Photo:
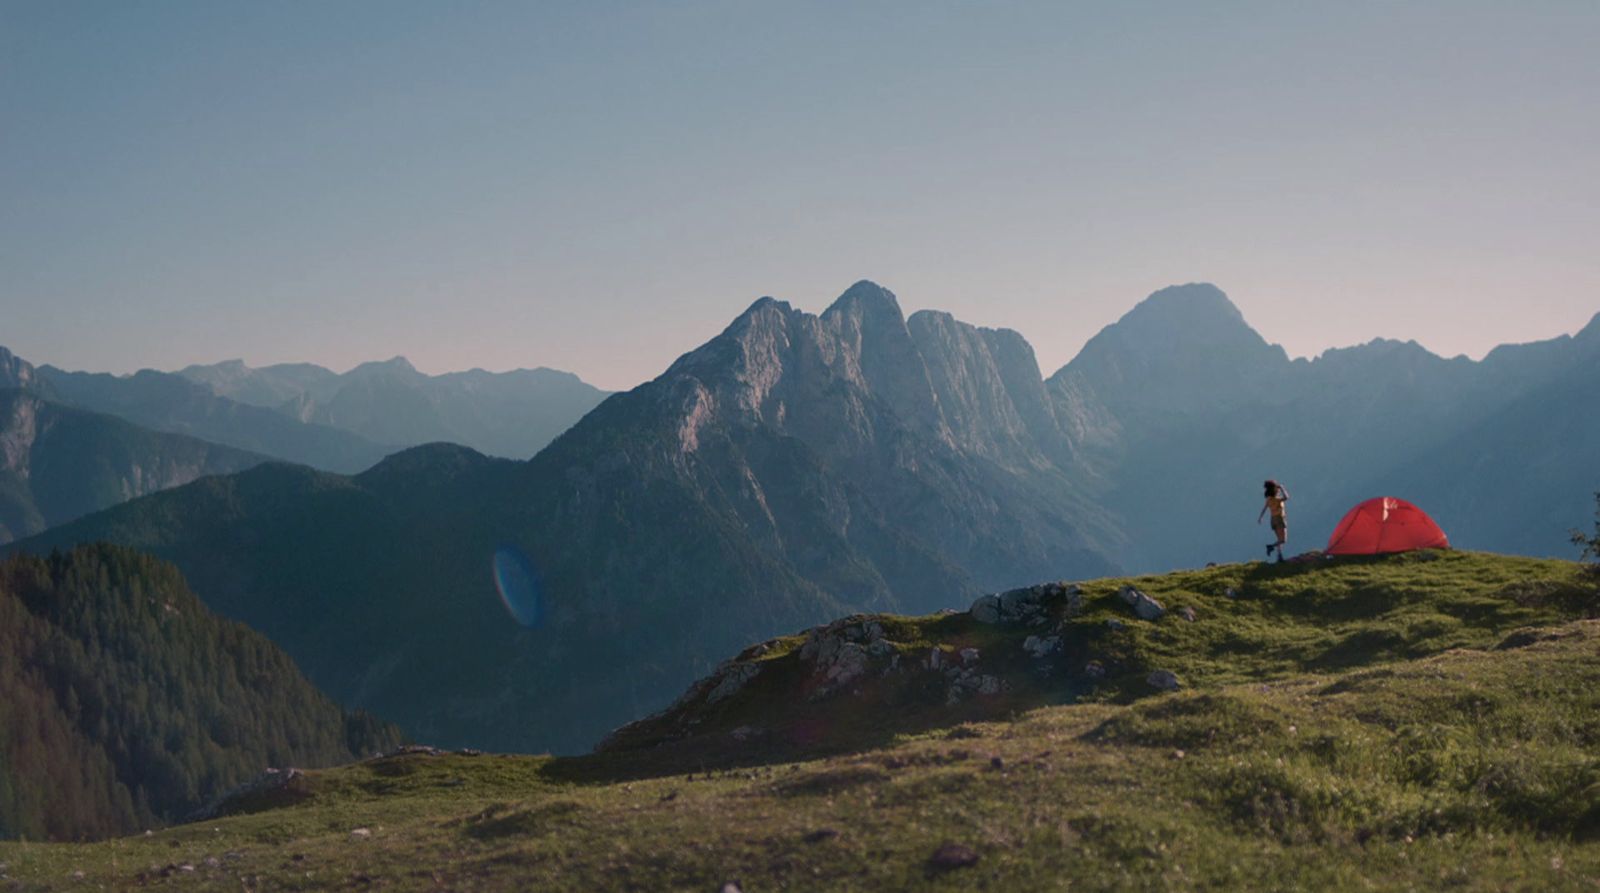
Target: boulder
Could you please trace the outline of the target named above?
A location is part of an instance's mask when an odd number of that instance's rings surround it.
[[[1167,691],[1175,691],[1183,686],[1176,674],[1169,670],[1159,669],[1151,672],[1146,678],[1147,683],[1158,690]]]
[[[975,621],[986,624],[995,625],[1002,622],[1001,618],[999,596],[990,594],[983,596],[974,601],[969,609],[969,613]]]
[[[951,675],[946,701],[947,705],[954,705],[970,696],[991,696],[1001,694],[1005,689],[1005,683],[997,676],[982,674],[968,667]]]
[[[1131,607],[1136,615],[1141,619],[1149,621],[1155,621],[1161,619],[1167,611],[1160,602],[1132,586],[1124,586],[1119,594],[1123,601]]]
[[[1058,636],[1041,637],[1037,636],[1029,636],[1023,643],[1023,650],[1034,658],[1042,658],[1060,649],[1062,645],[1062,638]]]
[[[706,696],[706,704],[714,704],[734,695],[760,674],[761,668],[757,663],[738,663],[724,669],[717,683]]]
[[[936,849],[929,859],[929,867],[935,870],[945,871],[974,866],[979,862],[979,854],[970,847],[952,842],[948,842]]]
[[[812,631],[799,651],[800,660],[813,665],[812,680],[816,686],[810,696],[812,700],[819,700],[840,691],[867,673],[873,656],[882,657],[895,653],[893,646],[885,642],[883,628],[879,622],[851,616]]]
[[[1051,583],[982,596],[972,604],[968,613],[978,622],[993,625],[1035,625],[1047,622],[1050,616],[1049,605],[1059,602],[1063,605],[1063,616],[1072,616],[1081,611],[1081,588],[1074,584]]]

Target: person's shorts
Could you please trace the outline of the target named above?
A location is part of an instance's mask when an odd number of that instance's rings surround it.
[[[1286,517],[1273,517],[1271,520],[1271,528],[1275,531],[1287,531]]]

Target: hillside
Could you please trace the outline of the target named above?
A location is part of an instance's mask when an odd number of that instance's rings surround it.
[[[268,766],[336,764],[394,747],[400,741],[396,729],[362,714],[346,713],[305,681],[285,654],[261,636],[208,612],[172,567],[124,548],[100,545],[44,558],[16,557],[0,563],[0,837],[74,839],[126,834],[182,819]]]
[[[1042,591],[1045,623],[989,624],[972,615],[855,618],[830,630],[877,622],[904,658],[974,646],[978,666],[1011,686],[947,705],[948,677],[892,707],[880,679],[811,700],[802,670],[805,636],[773,642],[756,679],[706,712],[700,685],[675,715],[700,718],[697,748],[617,746],[582,759],[417,752],[299,776],[275,789],[230,801],[231,816],[143,837],[84,846],[0,844],[0,870],[27,890],[78,884],[351,888],[716,890],[735,882],[744,890],[1046,889],[1068,878],[1080,890],[1263,889],[1590,889],[1600,876],[1596,711],[1600,706],[1600,623],[1586,619],[1600,604],[1594,582],[1568,563],[1457,553],[1424,553],[1379,559],[1282,566],[1238,565],[1158,577],[1085,582],[1074,600],[1063,586]],[[1023,654],[1025,639],[1060,626],[1071,661]],[[1165,602],[1171,614],[1145,621],[1118,594],[1129,584]],[[1143,683],[1147,666],[1174,670],[1184,686],[1165,694]],[[1108,669],[1102,680],[1084,680],[1076,659],[1091,655]],[[795,716],[790,726],[772,722],[763,709]],[[808,744],[791,733],[804,726],[816,731]],[[1026,616],[1028,598],[1006,600]]]
[[[465,445],[488,455],[528,459],[597,405],[607,394],[570,373],[544,368],[492,373],[480,369],[432,376],[421,373],[400,356],[388,361],[365,363],[341,374],[310,364],[283,364],[254,369],[237,360],[210,365],[185,367],[176,374],[209,388],[217,396],[278,411],[297,420],[342,429],[379,443],[409,446],[442,441]]]
[[[186,483],[203,476],[236,472],[267,461],[266,457],[180,435],[152,431],[112,416],[77,410],[44,400],[27,391],[0,388],[0,543],[24,537],[133,498]]]

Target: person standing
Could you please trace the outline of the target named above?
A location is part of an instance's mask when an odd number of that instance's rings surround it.
[[[1276,549],[1279,563],[1284,560],[1283,549],[1287,539],[1286,504],[1289,498],[1287,490],[1274,480],[1269,479],[1264,482],[1264,504],[1258,516],[1258,525],[1270,511],[1272,529],[1275,535],[1275,542],[1266,545],[1266,553],[1269,558]]]

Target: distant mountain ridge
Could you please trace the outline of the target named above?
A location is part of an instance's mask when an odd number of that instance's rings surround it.
[[[1131,546],[1118,557],[1132,569],[1162,569],[1240,557],[1250,534],[1237,523],[1259,509],[1260,480],[1274,476],[1291,490],[1291,541],[1301,548],[1319,548],[1341,514],[1361,498],[1388,493],[1410,499],[1427,508],[1462,547],[1558,555],[1569,527],[1585,522],[1600,482],[1592,459],[1600,457],[1600,421],[1585,382],[1600,381],[1600,316],[1577,335],[1497,348],[1481,361],[1440,358],[1416,344],[1382,339],[1292,362],[1280,348],[1266,344],[1215,286],[1200,284],[1162,290],[1103,331],[1049,381],[1059,405],[1084,420],[1074,434],[1102,501],[1127,524]],[[1502,413],[1519,413],[1515,427],[1490,421]],[[1475,496],[1492,484],[1501,494],[1492,500]],[[1499,462],[1484,459],[1491,442],[1498,443]],[[1540,427],[1563,432],[1559,438],[1544,437]]]
[[[28,391],[0,388],[0,543],[23,537],[133,498],[189,482],[201,476],[236,472],[270,460],[266,457],[185,436],[152,431],[112,416],[84,411],[52,403]]]
[[[186,367],[175,374],[209,388],[217,396],[273,410],[306,423],[324,425],[355,433],[375,442],[409,446],[441,441],[459,443],[489,455],[528,459],[600,402],[607,395],[570,373],[544,368],[492,373],[480,369],[430,376],[419,372],[401,356],[387,361],[364,363],[342,374],[311,364],[289,364],[252,368],[237,360]]]
[[[321,468],[352,472],[368,467],[394,449],[333,427],[304,423],[278,413],[214,395],[209,389],[174,374],[145,370],[124,377],[103,373],[69,372],[48,365],[37,367],[35,379],[41,392],[64,404],[119,417],[153,430],[185,434],[215,443]]]

